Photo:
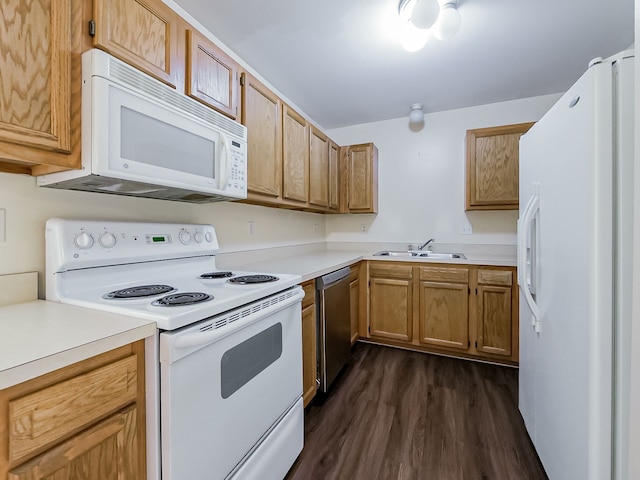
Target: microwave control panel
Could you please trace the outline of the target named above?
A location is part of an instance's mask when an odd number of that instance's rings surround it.
[[[247,182],[247,153],[246,155],[247,146],[246,142],[241,142],[234,139],[230,141],[230,148],[231,160],[229,164],[230,168],[225,190],[230,193],[240,193],[246,196]]]

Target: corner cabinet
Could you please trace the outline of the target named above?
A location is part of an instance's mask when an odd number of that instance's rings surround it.
[[[309,204],[319,207],[321,209],[328,209],[329,205],[329,138],[314,126],[309,126]]]
[[[378,149],[372,142],[366,144],[352,145],[343,147],[341,175],[343,180],[342,184],[343,200],[341,209],[343,213],[378,213]]]
[[[495,127],[467,130],[466,137],[466,210],[501,210],[510,209],[517,210],[519,206],[519,142],[520,136],[528,131],[534,123],[524,123]]]
[[[515,267],[483,266],[457,264],[375,261],[368,261],[367,306],[364,321],[366,328],[360,330],[360,340],[459,357],[477,359],[512,365],[517,364],[519,355],[518,295],[515,280]]]
[[[309,127],[305,118],[287,105],[284,104],[282,120],[283,144],[283,178],[282,194],[284,205],[289,204],[305,206],[309,199]]]
[[[0,172],[27,174],[34,175],[80,167],[80,110],[82,33],[80,25],[84,26],[82,3],[70,0],[59,1],[13,2],[4,3],[0,12],[0,21],[3,25],[0,67],[2,79],[3,100],[0,110]]]
[[[144,342],[140,341],[69,366],[37,378],[0,391],[0,477],[12,480],[28,480],[61,478],[77,478],[80,471],[82,478],[146,478],[146,465],[144,367]]]

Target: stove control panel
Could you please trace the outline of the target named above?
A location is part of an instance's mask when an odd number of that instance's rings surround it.
[[[219,248],[215,228],[207,224],[184,224],[129,222],[111,222],[50,219],[46,225],[46,241],[47,271],[58,272],[80,268],[163,259],[168,259],[207,255],[215,255]]]

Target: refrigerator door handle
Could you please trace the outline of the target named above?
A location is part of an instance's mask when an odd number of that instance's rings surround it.
[[[539,194],[535,191],[530,198],[523,212],[523,215],[519,222],[517,253],[518,283],[532,314],[532,324],[538,333],[540,328],[538,306],[530,290],[536,286],[529,285],[527,280],[529,268],[534,269],[537,263],[537,259],[535,258],[537,247],[532,248],[532,256],[528,265],[527,260],[527,240],[531,235],[532,224],[539,209]],[[536,276],[532,274],[532,282]]]

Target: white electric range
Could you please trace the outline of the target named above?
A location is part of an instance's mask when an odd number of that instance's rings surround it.
[[[150,370],[158,376],[159,390],[147,407],[148,415],[159,415],[159,429],[147,422],[148,429],[159,430],[160,440],[161,476],[162,480],[196,478],[224,479],[283,478],[302,448],[303,438],[301,315],[301,300],[304,295],[296,275],[272,275],[215,268],[215,259],[219,246],[213,225],[66,220],[50,219],[46,226],[46,298],[50,300],[153,320],[158,326],[158,357]]]

